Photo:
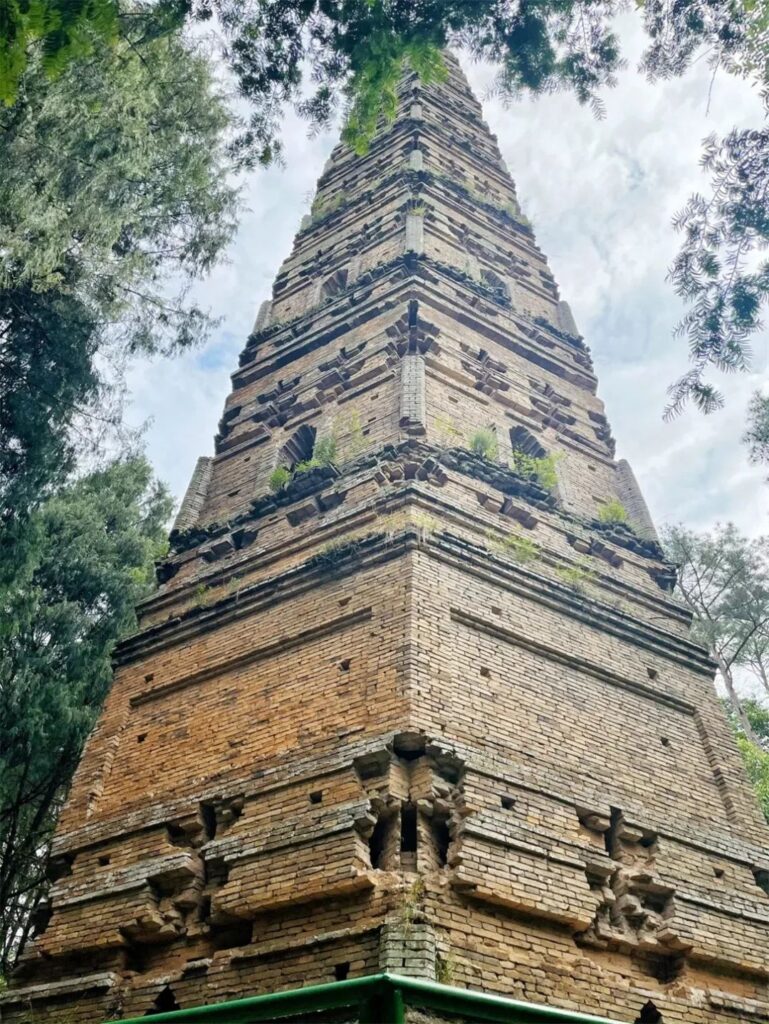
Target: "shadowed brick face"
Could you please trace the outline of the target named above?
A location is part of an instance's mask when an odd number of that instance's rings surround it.
[[[2,997],[2,1020],[82,1024],[390,970],[615,1018],[695,1024],[768,1020],[769,868],[765,828],[713,690],[713,665],[688,638],[689,617],[671,596],[672,579],[630,466],[617,462],[588,352],[517,203],[515,188],[457,64],[450,58],[448,81],[434,88],[404,77],[399,113],[362,158],[337,146],[319,181],[317,196],[242,354],[211,457],[200,461],[180,513],[158,592],[140,608],[140,630],[117,650],[114,686],[81,763],[55,839],[50,920],[27,952],[11,991]],[[623,503],[628,522],[605,522],[608,502]],[[276,494],[269,483],[281,465],[294,475]]]

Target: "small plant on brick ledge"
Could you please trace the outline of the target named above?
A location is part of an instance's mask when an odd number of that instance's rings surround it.
[[[359,552],[360,542],[368,535],[361,531],[357,531],[336,540],[326,543],[309,559],[308,563],[325,570],[330,570],[338,563]]]
[[[510,534],[501,539],[501,545],[503,549],[511,554],[520,562],[525,563],[533,561],[539,557],[540,553],[540,548],[532,539],[516,534]]]
[[[516,533],[512,533],[499,537],[491,529],[487,533],[488,548],[511,555],[520,562],[524,563],[533,561],[540,556],[540,548],[533,540]]]
[[[498,456],[498,444],[496,434],[491,429],[482,429],[475,432],[470,438],[469,442],[470,450],[475,454],[488,461],[496,461]]]
[[[333,213],[343,205],[344,201],[344,196],[340,193],[328,197],[316,196],[311,208],[311,216],[313,223],[316,223]]]
[[[557,575],[565,584],[578,592],[583,593],[586,585],[594,581],[596,575],[593,569],[589,566],[582,563],[578,563],[571,566],[566,566],[562,567],[557,570]]]
[[[448,985],[453,985],[455,974],[455,962],[450,949],[445,955],[437,954],[436,959],[436,981],[441,984]]]
[[[205,583],[200,583],[195,589],[191,607],[196,608],[204,608],[216,601],[216,596]]]
[[[314,446],[312,460],[323,466],[330,466],[335,464],[337,455],[337,441],[336,437],[333,433],[318,439]]]
[[[285,489],[292,480],[292,472],[285,466],[278,466],[272,473],[269,479],[269,487],[272,492],[276,494]]]
[[[424,881],[421,876],[415,879],[409,887],[406,896],[402,909],[402,923],[404,935],[408,936],[417,915],[420,912],[424,896],[425,888]]]
[[[332,466],[336,463],[337,449],[337,440],[335,434],[330,434],[317,440],[313,448],[311,459],[299,463],[295,468],[295,473],[301,473],[308,472],[316,468]]]
[[[517,474],[536,480],[545,490],[554,491],[558,482],[556,467],[557,463],[562,457],[562,452],[553,453],[538,458],[527,454],[521,450],[513,448],[511,457],[510,466]]]
[[[599,522],[609,525],[628,525],[628,513],[624,506],[616,499],[612,498],[599,505],[597,516]]]

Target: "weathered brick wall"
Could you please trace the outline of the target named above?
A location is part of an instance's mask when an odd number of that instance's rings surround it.
[[[318,195],[240,359],[211,460],[202,461],[180,513],[158,592],[140,607],[140,631],[117,650],[114,686],[86,750],[54,842],[52,911],[0,1005],[2,1020],[83,1024],[389,970],[626,1020],[710,1024],[769,1019],[767,833],[712,687],[713,664],[688,638],[689,617],[670,595],[672,580],[630,468],[618,462],[587,351],[518,206],[514,186],[457,65],[450,60],[448,81],[429,89],[405,75],[399,114],[361,158],[338,146],[320,178]],[[511,466],[514,450],[554,458],[550,485]],[[329,437],[337,444],[334,464],[296,469]],[[628,524],[600,521],[607,501],[625,504]],[[269,479],[280,465],[295,473],[287,487],[272,494]],[[497,452],[472,453],[478,432],[494,433]]]

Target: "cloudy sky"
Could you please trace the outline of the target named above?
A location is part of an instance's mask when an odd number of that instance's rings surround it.
[[[747,84],[722,75],[712,84],[707,62],[701,60],[684,79],[651,87],[633,70],[644,41],[634,13],[620,19],[619,29],[630,64],[616,88],[605,93],[606,117],[602,122],[566,95],[521,102],[507,109],[487,96],[494,70],[462,61],[517,185],[521,204],[593,354],[603,400],[618,443],[618,455],[630,459],[657,522],[682,521],[698,529],[729,518],[752,535],[767,531],[769,492],[761,471],[749,467],[740,440],[747,397],[767,379],[768,334],[755,339],[753,373],[725,380],[727,407],[709,418],[690,411],[670,425],[661,421],[666,385],[686,368],[686,344],[671,333],[682,310],[664,276],[678,245],[670,220],[691,192],[709,187],[698,166],[702,138],[713,132],[723,133],[734,125],[759,125],[762,113],[760,101]],[[128,377],[133,399],[128,416],[135,425],[149,419],[146,448],[159,474],[181,498],[198,454],[208,454],[238,355],[252,327],[259,303],[270,295],[272,281],[311,202],[314,186],[337,135],[334,131],[309,140],[304,122],[288,115],[285,127],[286,167],[254,172],[245,183],[243,217],[226,262],[196,288],[195,298],[222,321],[206,346],[180,359],[140,363]]]

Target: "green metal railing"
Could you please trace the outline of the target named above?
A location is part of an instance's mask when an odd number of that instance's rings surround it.
[[[472,1022],[498,1022],[502,1024],[618,1024],[607,1019],[523,1002],[419,979],[385,973],[367,977],[301,988],[188,1009],[166,1012],[123,1021],[122,1024],[229,1024],[254,1024],[285,1019],[332,1009],[352,1009],[361,1024],[405,1024],[405,1006],[441,1011]]]

